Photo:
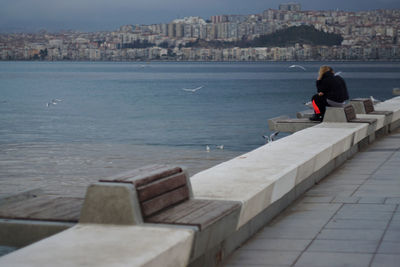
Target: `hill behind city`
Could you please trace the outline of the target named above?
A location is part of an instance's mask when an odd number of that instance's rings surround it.
[[[292,46],[296,44],[319,45],[331,46],[340,45],[344,38],[339,34],[329,33],[316,29],[312,26],[304,25],[300,26],[295,26],[280,30],[273,33],[254,38],[253,40],[248,40],[244,38],[242,40],[233,42],[221,41],[207,41],[199,39],[194,42],[187,43],[185,47],[197,47],[220,48],[225,48],[238,47],[242,48],[257,47],[285,47]]]

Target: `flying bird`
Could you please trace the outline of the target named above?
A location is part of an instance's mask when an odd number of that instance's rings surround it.
[[[59,102],[60,102],[64,101],[60,99],[52,99],[51,101],[46,103],[46,107],[50,107],[51,105],[55,105]]]
[[[340,71],[338,72],[337,72],[333,75],[337,76],[343,73]]]
[[[291,68],[299,68],[305,71],[306,69],[306,68],[300,65],[292,65],[288,67]]]
[[[193,93],[199,90],[205,86],[199,86],[201,87],[193,88],[194,89],[188,88],[182,88],[182,90],[189,92],[193,92]]]
[[[261,136],[265,139],[266,143],[269,143],[274,141],[276,136],[279,134],[279,131],[272,133],[270,136],[266,135]]]
[[[217,145],[216,147],[219,149],[223,150],[224,149],[224,145]]]

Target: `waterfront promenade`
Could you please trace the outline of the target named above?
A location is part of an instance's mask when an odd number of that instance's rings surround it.
[[[400,98],[394,98],[377,105],[377,111],[385,111],[385,115],[360,114],[360,118],[371,117],[367,122],[325,122],[305,129],[189,177],[183,169],[166,165],[139,170],[93,184],[88,188],[85,199],[70,199],[66,209],[57,209],[67,213],[62,218],[47,206],[38,205],[33,218],[28,216],[32,209],[22,215],[25,221],[21,222],[15,210],[39,203],[43,199],[34,192],[27,192],[4,199],[2,207],[5,211],[1,231],[4,245],[25,247],[0,258],[0,265],[9,266],[127,266],[235,266],[395,266],[399,259],[399,231],[400,177],[397,172],[400,161]],[[182,193],[186,199],[178,205],[159,209],[160,199],[175,200],[175,191]],[[212,203],[214,211],[204,213],[204,206],[195,206],[200,203]],[[345,114],[345,109],[336,108],[333,112],[339,117]],[[46,203],[51,206],[56,201],[51,197]],[[74,204],[84,202],[82,208]],[[165,184],[166,191],[161,191]]]
[[[399,266],[400,256],[400,129],[393,133],[375,142],[355,155],[343,165],[312,188],[269,223],[252,238],[230,256],[224,263],[224,267],[243,266],[341,266]]]

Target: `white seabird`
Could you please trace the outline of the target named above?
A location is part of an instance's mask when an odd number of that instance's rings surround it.
[[[382,102],[381,101],[377,99],[376,99],[372,96],[370,96],[370,98],[374,105],[375,104]]]
[[[279,131],[277,131],[273,133],[269,136],[265,135],[261,136],[265,139],[266,143],[269,143],[274,141],[276,136],[279,134]]]
[[[292,65],[288,67],[291,68],[300,68],[305,71],[306,69],[306,68],[300,65]]]
[[[333,75],[338,76],[342,74],[342,72],[340,71],[338,72],[337,72]]]
[[[205,86],[199,86],[199,87],[191,89],[192,88],[182,88],[182,90],[189,92],[193,92],[193,93],[199,90]]]

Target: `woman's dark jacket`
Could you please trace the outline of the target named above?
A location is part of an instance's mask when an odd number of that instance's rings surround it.
[[[349,97],[346,85],[344,80],[340,76],[336,76],[332,73],[330,72],[326,72],[322,77],[322,79],[316,81],[317,90],[318,92],[322,92],[327,99],[337,102],[341,103],[342,102],[349,99]]]

